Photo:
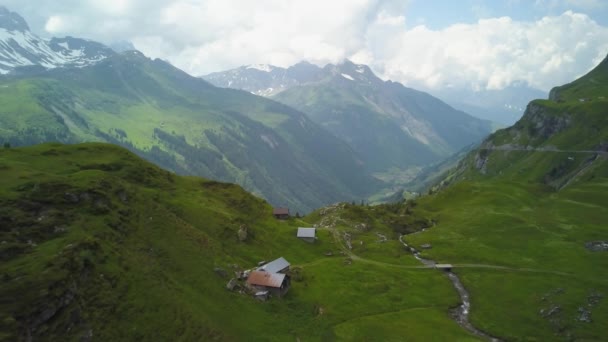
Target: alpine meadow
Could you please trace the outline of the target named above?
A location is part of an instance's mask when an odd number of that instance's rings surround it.
[[[284,2],[269,0],[257,2],[196,0],[38,3],[8,0],[0,11],[0,341],[608,341],[608,43],[608,5],[593,1],[534,2],[476,1],[449,4],[438,1]]]

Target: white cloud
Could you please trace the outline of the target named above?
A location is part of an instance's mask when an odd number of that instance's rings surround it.
[[[90,0],[91,5],[96,11],[112,16],[122,16],[127,15],[132,8],[134,1],[126,0]]]
[[[608,53],[608,28],[599,25],[587,16],[569,11],[527,22],[516,21],[507,17],[483,19],[471,24],[456,24],[440,29],[432,29],[409,17],[407,11],[408,0],[256,0],[65,0],[23,5],[23,0],[5,0],[7,6],[19,12],[21,7],[28,21],[28,13],[38,14],[43,22],[37,26],[54,35],[72,35],[104,41],[130,40],[147,55],[168,60],[191,74],[198,75],[248,64],[267,63],[286,66],[305,60],[320,64],[351,58],[357,62],[368,64],[384,77],[410,84],[436,88],[451,85],[478,88],[500,88],[520,79],[544,90],[571,80],[587,71]],[[536,0],[536,6],[562,6],[570,0]],[[577,0],[578,7],[604,5],[600,0]],[[521,0],[509,0],[514,5]]]
[[[59,34],[63,33],[69,29],[69,25],[67,25],[66,20],[61,16],[50,16],[45,25],[45,27],[46,31],[54,34],[59,33]]]
[[[524,80],[532,86],[545,90],[557,85],[566,83],[585,73],[608,54],[608,28],[599,26],[587,16],[568,11],[559,16],[542,18],[534,22],[516,22],[507,17],[480,20],[473,24],[456,24],[440,30],[432,30],[424,26],[419,26],[399,32],[393,32],[383,45],[393,48],[381,50],[373,49],[373,65],[384,73],[385,77],[416,85],[420,84],[432,88],[467,85],[476,88],[500,89],[516,81]]]

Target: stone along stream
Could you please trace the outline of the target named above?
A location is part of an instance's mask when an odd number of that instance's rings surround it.
[[[450,270],[446,270],[447,275],[460,297],[462,304],[450,311],[451,315],[456,322],[462,327],[473,334],[493,342],[499,342],[500,340],[482,331],[471,324],[469,320],[470,302],[470,295],[456,274]],[[411,252],[416,259],[429,268],[435,267],[436,262],[433,260],[422,258],[419,251],[407,244],[403,239],[403,235],[400,235],[399,240],[407,250]],[[423,229],[421,232],[427,229]]]

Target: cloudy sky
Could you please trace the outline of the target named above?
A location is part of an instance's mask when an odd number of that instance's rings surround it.
[[[291,0],[74,0],[49,1],[28,0],[3,0],[4,5],[24,16],[35,33],[45,36],[78,36],[106,42],[128,40],[148,56],[165,59],[195,76],[245,65],[258,63],[288,66],[304,60],[319,64],[338,62],[345,58],[370,65],[380,76],[412,85],[425,86],[432,89],[467,86],[476,89],[500,89],[516,81],[527,81],[531,86],[544,90],[570,81],[588,71],[608,54],[608,1],[602,0]]]

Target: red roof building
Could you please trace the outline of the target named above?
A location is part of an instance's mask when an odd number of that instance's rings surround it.
[[[278,207],[280,208],[274,208],[273,211],[273,216],[278,219],[287,219],[290,217],[289,210],[288,208],[282,208]]]

